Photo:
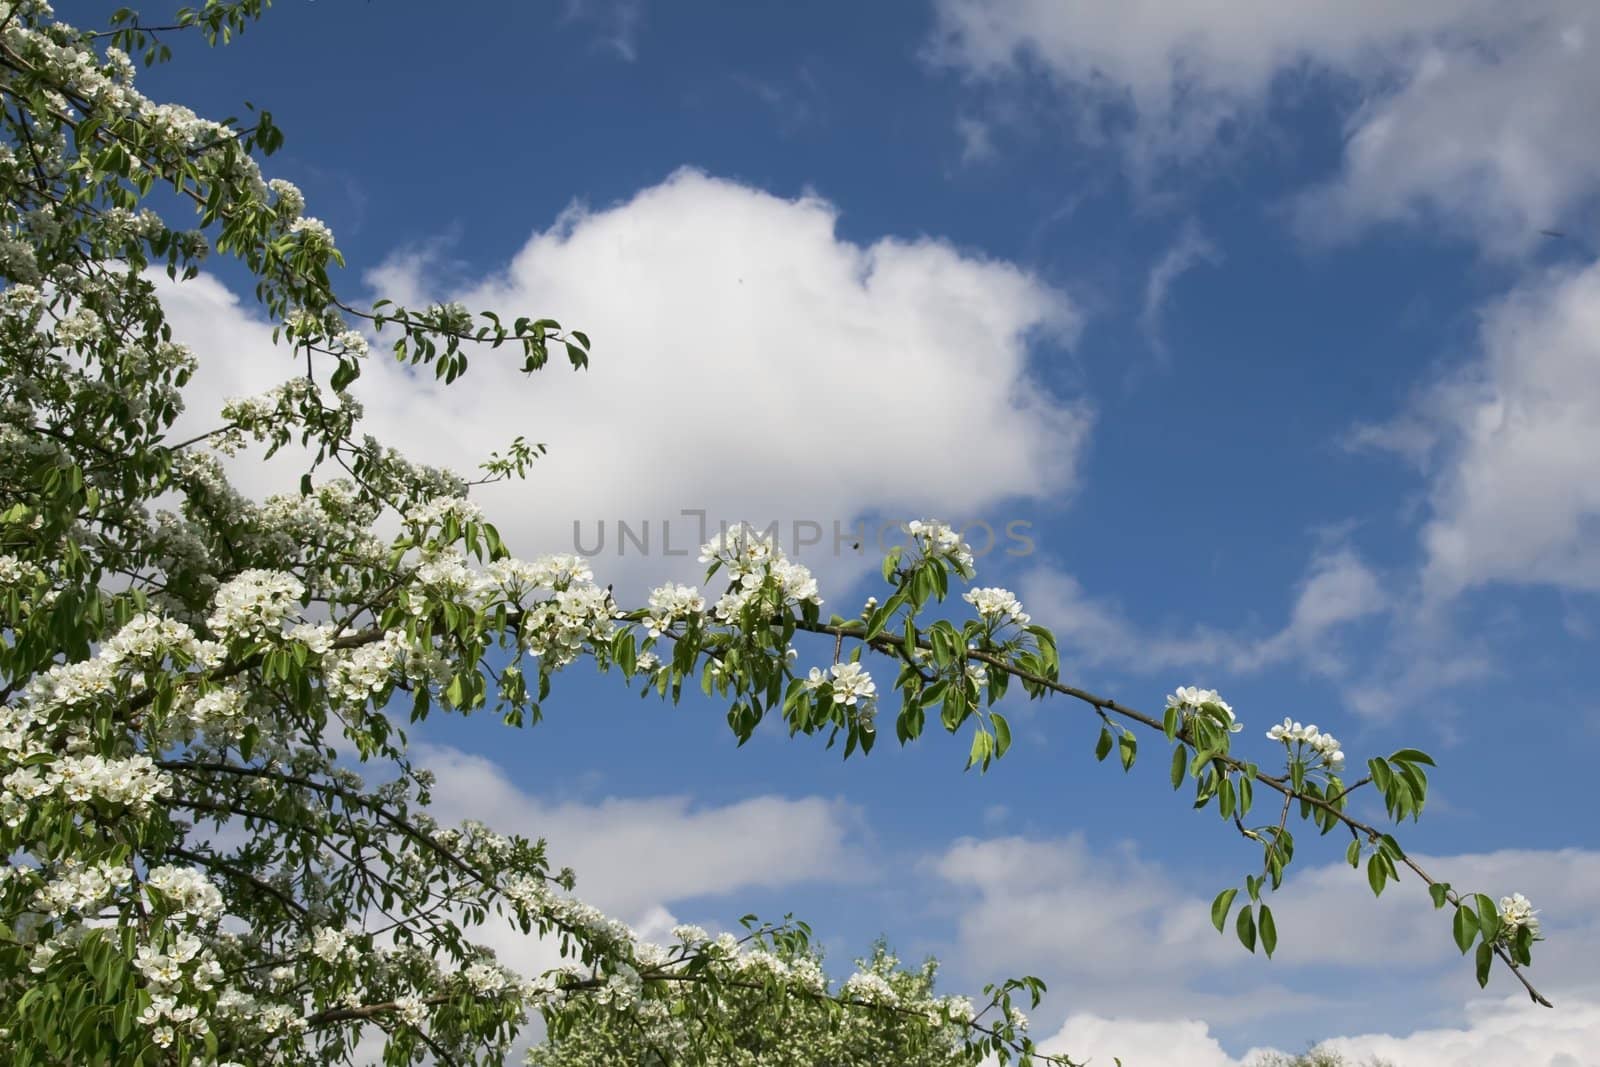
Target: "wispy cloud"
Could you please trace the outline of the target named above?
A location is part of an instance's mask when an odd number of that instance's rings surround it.
[[[1600,90],[1600,7],[1580,0],[1538,0],[1510,5],[1496,0],[1421,0],[1400,4],[1308,0],[1298,3],[1175,4],[1144,0],[1128,5],[1066,4],[1040,0],[935,0],[936,24],[926,52],[932,60],[986,86],[1050,87],[1061,116],[1061,135],[1095,143],[1109,136],[1121,149],[1130,178],[1146,192],[1190,180],[1197,165],[1233,150],[1270,121],[1273,94],[1293,80],[1324,74],[1356,87],[1339,174],[1295,202],[1294,218],[1302,234],[1320,240],[1348,240],[1374,225],[1417,223],[1472,239],[1494,252],[1520,254],[1541,240],[1538,233],[1592,204],[1600,185],[1600,111],[1589,104]]]
[[[1147,277],[1139,323],[1143,333],[1153,350],[1165,357],[1167,346],[1161,331],[1162,315],[1171,297],[1172,287],[1183,274],[1201,265],[1217,265],[1223,261],[1222,253],[1194,221],[1190,219],[1174,242],[1151,268]]]
[[[566,0],[566,18],[570,21],[580,21],[594,26],[598,44],[614,53],[625,62],[635,62],[638,57],[638,47],[644,21],[645,0]]]
[[[1294,597],[1288,619],[1278,631],[1253,638],[1200,625],[1186,631],[1151,630],[1134,623],[1116,601],[1088,593],[1075,577],[1051,566],[1037,567],[1025,576],[1021,585],[1033,615],[1056,631],[1064,656],[1081,665],[1112,665],[1145,673],[1183,666],[1207,666],[1245,673],[1294,660],[1323,675],[1340,673],[1340,663],[1331,637],[1340,627],[1385,613],[1393,604],[1375,571],[1349,546],[1335,546],[1315,553]]]
[[[780,131],[787,134],[824,121],[820,87],[809,66],[800,65],[791,77],[763,78],[744,74],[734,75],[733,79],[740,89],[764,105],[772,115]]]
[[[985,161],[995,156],[995,147],[993,143],[990,123],[981,119],[969,116],[958,116],[954,125],[962,143],[962,162],[968,164]]]

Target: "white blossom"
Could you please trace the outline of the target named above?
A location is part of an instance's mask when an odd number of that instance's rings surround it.
[[[913,520],[905,526],[923,556],[930,559],[941,558],[949,560],[957,572],[964,577],[971,577],[974,572],[975,564],[971,549],[953,528],[935,520]],[[1025,618],[1020,624],[1027,625]]]
[[[1022,610],[1022,606],[1014,594],[1005,589],[996,587],[972,588],[962,598],[974,606],[981,618],[995,624],[1014,623],[1019,626],[1027,626],[1032,618]]]
[[[704,611],[706,602],[695,587],[670,583],[652,591],[649,596],[649,614],[645,621],[650,637],[660,637],[674,622],[687,619]]]
[[[394,1003],[402,1020],[407,1024],[413,1026],[420,1026],[427,1020],[427,1009],[421,999],[415,995],[407,994],[395,998]]]
[[[1190,686],[1177,687],[1173,694],[1167,698],[1166,706],[1170,709],[1175,708],[1187,718],[1200,713],[1208,704],[1217,708],[1224,714],[1230,732],[1239,732],[1244,725],[1236,719],[1232,707],[1222,699],[1218,691]]]
[[[332,248],[334,244],[334,238],[331,229],[319,219],[308,217],[295,218],[289,228],[289,233],[300,236],[308,247],[324,250]]]
[[[245,571],[219,588],[214,599],[214,609],[207,624],[221,636],[251,638],[277,632],[305,595],[305,586],[293,575],[280,571],[255,569]]]
[[[1499,903],[1499,911],[1501,922],[1513,933],[1518,927],[1527,926],[1536,937],[1540,931],[1540,924],[1536,910],[1532,908],[1530,901],[1520,893],[1514,893],[1508,897],[1502,897]]]

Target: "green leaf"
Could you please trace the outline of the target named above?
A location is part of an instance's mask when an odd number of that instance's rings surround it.
[[[1125,729],[1118,742],[1120,759],[1125,771],[1129,770],[1135,761],[1137,746],[1137,739],[1131,732]]]
[[[1522,925],[1517,928],[1512,944],[1512,951],[1513,957],[1520,965],[1527,966],[1531,964],[1531,948],[1534,938],[1533,929],[1527,925]]]
[[[1479,945],[1476,957],[1476,977],[1480,988],[1487,986],[1494,956],[1491,944],[1486,941]]]
[[[1380,895],[1384,887],[1387,873],[1384,857],[1377,852],[1368,858],[1367,873],[1369,883],[1375,896]]]
[[[1266,955],[1270,958],[1274,952],[1277,942],[1277,933],[1274,920],[1269,907],[1262,903],[1260,907],[1259,929],[1262,945]]]
[[[1498,910],[1493,900],[1485,894],[1474,894],[1474,902],[1476,906],[1479,927],[1486,942],[1492,943],[1499,937],[1502,926]]]
[[[1388,759],[1395,762],[1418,763],[1436,767],[1435,761],[1423,751],[1407,748],[1395,751]]]
[[[990,734],[980,728],[974,734],[967,766],[967,770],[980,763],[986,769],[990,761],[993,739]]]
[[[1468,951],[1479,932],[1479,926],[1476,916],[1471,909],[1460,905],[1457,909],[1453,922],[1453,935],[1456,943],[1463,954]]]
[[[1219,933],[1223,931],[1229,911],[1233,901],[1238,892],[1237,888],[1230,888],[1220,893],[1215,899],[1211,907],[1211,920]]]
[[[1236,924],[1236,932],[1241,942],[1250,952],[1254,953],[1256,941],[1256,927],[1251,907],[1245,907],[1240,911]]]
[[[863,640],[869,642],[880,634],[891,619],[892,612],[890,606],[886,604],[877,608],[869,618]]]
[[[991,714],[991,719],[994,727],[995,745],[995,757],[999,758],[1004,756],[1011,744],[1011,733],[1008,722],[1003,715],[996,712]]]
[[[1096,760],[1103,761],[1110,752],[1114,743],[1114,739],[1108,728],[1103,726],[1095,749]]]
[[[1180,787],[1186,775],[1188,760],[1186,749],[1180,745],[1174,750],[1170,774],[1172,786],[1175,790]]]
[[[1372,758],[1368,765],[1371,778],[1381,793],[1387,796],[1393,786],[1393,773],[1385,761],[1379,758]]]
[[[1449,887],[1448,883],[1433,883],[1429,885],[1429,892],[1436,909],[1442,909],[1448,901],[1448,897]]]

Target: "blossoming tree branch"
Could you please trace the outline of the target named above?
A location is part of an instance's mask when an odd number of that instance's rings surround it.
[[[374,344],[451,382],[481,353],[538,372],[554,355],[586,367],[590,338],[547,319],[341,300],[328,276],[344,260],[292,184],[264,178],[259,162],[282,142],[268,112],[219,124],[137,92],[135,68],[165,59],[175,33],[224,43],[263,14],[265,0],[209,0],[158,26],[121,11],[105,31],[64,25],[42,0],[5,0],[0,18],[0,710],[0,1058],[12,1064],[349,1063],[362,1036],[381,1038],[383,1062],[499,1063],[531,1014],[543,1014],[554,1035],[599,1011],[668,1063],[700,1064],[731,1043],[725,1005],[782,1015],[796,1000],[845,1018],[948,1029],[966,1062],[1072,1062],[1036,1052],[1024,1016],[1044,991],[1037,978],[997,980],[974,1003],[872,966],[836,985],[816,965],[805,923],[747,920],[741,935],[679,927],[671,944],[649,944],[575,895],[572,871],[551,871],[542,842],[429,818],[431,777],[411,762],[401,721],[491,709],[513,725],[533,725],[562,673],[584,659],[642,691],[677,700],[687,685],[721,702],[741,743],[769,716],[865,756],[889,729],[905,744],[932,728],[971,735],[968,768],[988,769],[1013,744],[1002,697],[1061,698],[1103,721],[1096,755],[1132,766],[1142,741],[1170,752],[1172,783],[1260,848],[1260,862],[1216,898],[1212,919],[1270,956],[1279,936],[1270,905],[1303,835],[1335,837],[1377,893],[1396,880],[1423,883],[1483,983],[1498,962],[1524,983],[1540,927],[1527,900],[1459,890],[1420,869],[1387,827],[1352,815],[1351,798],[1370,788],[1396,824],[1422,813],[1431,758],[1412,748],[1372,758],[1354,775],[1332,735],[1286,719],[1267,734],[1283,747],[1269,769],[1232,752],[1240,721],[1216,691],[1182,687],[1147,714],[1064,680],[1054,638],[1004,589],[976,586],[971,549],[938,521],[910,523],[910,546],[884,559],[882,602],[827,615],[814,577],[759,531],[732,527],[704,545],[705,588],[666,584],[636,608],[619,605],[578,557],[516,558],[468,493],[474,483],[524,476],[543,448],[518,439],[471,476],[418,464],[363,432],[361,406],[350,392]],[[225,405],[210,432],[178,440],[172,432],[198,359],[171,335],[158,287],[193,277],[213,249],[244,264],[287,356],[282,387]],[[298,492],[251,501],[228,481],[227,456],[288,448],[306,456]],[[481,941],[486,924],[506,922],[559,944],[568,963],[543,975],[514,974]],[[195,228],[178,230],[153,205],[193,207]]]

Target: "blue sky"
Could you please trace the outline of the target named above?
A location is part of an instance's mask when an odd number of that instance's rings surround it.
[[[1439,756],[1433,808],[1402,840],[1458,886],[1532,896],[1552,937],[1533,975],[1559,1007],[1531,1015],[1503,975],[1481,993],[1415,884],[1371,897],[1336,845],[1304,846],[1281,907],[1279,959],[1252,958],[1205,926],[1204,903],[1250,868],[1252,851],[1170,792],[1156,745],[1130,776],[1092,761],[1093,716],[1062,702],[1017,709],[1021,743],[988,777],[961,774],[966,739],[935,738],[854,761],[768,730],[738,751],[714,705],[660,706],[579,671],[564,679],[537,729],[511,735],[490,718],[425,726],[455,809],[549,836],[599,902],[646,926],[663,916],[725,924],[747,910],[811,917],[841,960],[885,932],[906,955],[939,954],[955,987],[1027,970],[1053,985],[1035,1029],[1072,1051],[1139,1064],[1232,1067],[1248,1048],[1336,1037],[1411,1064],[1589,1064],[1600,1041],[1597,839],[1582,799],[1600,722],[1587,671],[1600,630],[1600,268],[1598,11],[1568,0],[1219,6],[923,0],[868,5],[658,4],[637,0],[510,4],[286,0],[226,51],[187,45],[143,87],[214,116],[268,106],[289,138],[267,169],[300,185],[350,261],[345,290],[552,315],[593,335],[593,370],[521,380],[485,356],[449,395],[399,369],[375,369],[362,394],[377,429],[418,457],[465,467],[520,432],[552,448],[525,484],[486,498],[521,553],[570,550],[572,521],[677,519],[685,507],[762,523],[919,517],[1031,523],[1035,553],[981,560],[980,582],[1014,588],[1038,621],[1058,629],[1073,680],[1146,709],[1180,683],[1218,687],[1248,725],[1244,743],[1267,759],[1266,726],[1288,714],[1336,732],[1357,760],[1413,743]],[[175,321],[212,352],[199,386],[219,399],[284,377],[234,269],[220,264],[168,301]],[[879,590],[868,558],[807,555],[843,615]],[[688,576],[682,561],[614,554],[593,565],[623,590]],[[68,21],[94,22],[110,5],[58,4]],[[248,486],[272,488],[271,467],[240,472]]]

